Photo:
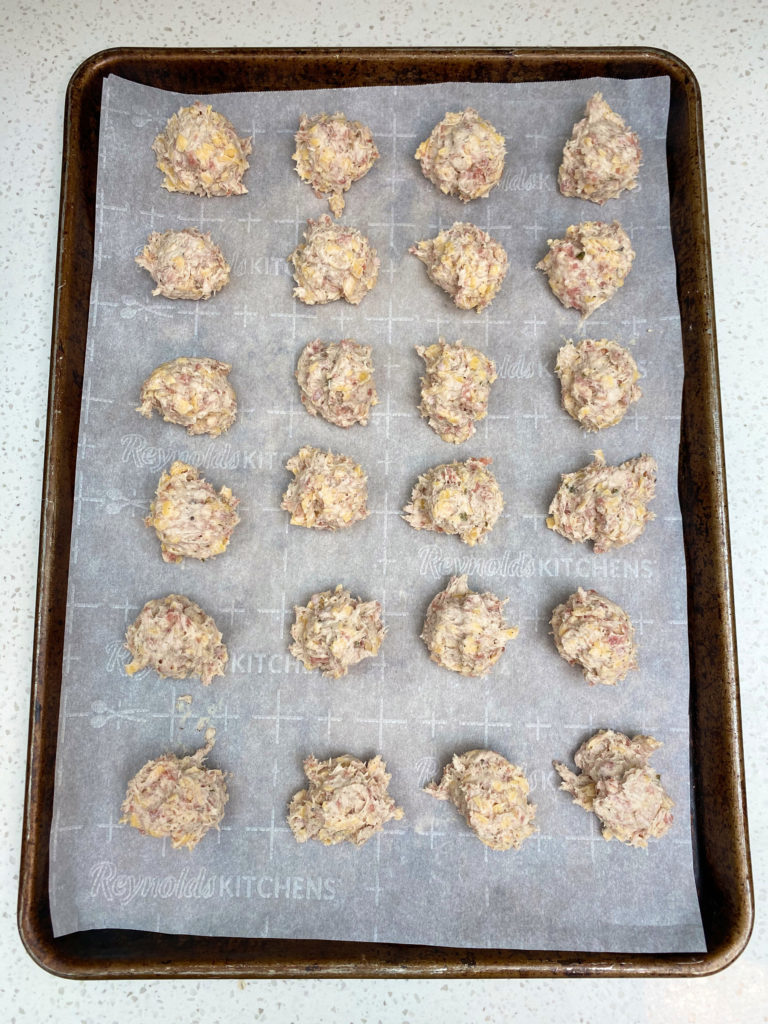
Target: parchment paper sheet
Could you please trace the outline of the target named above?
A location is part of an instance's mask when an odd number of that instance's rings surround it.
[[[49,889],[55,933],[120,926],[178,933],[371,940],[470,946],[599,951],[696,951],[704,948],[694,881],[689,809],[686,581],[676,484],[682,361],[665,162],[668,80],[597,80],[505,85],[469,84],[205,96],[254,142],[246,197],[202,199],[166,193],[150,145],[166,119],[190,99],[110,77],[103,87],[91,313],[81,415]],[[304,306],[293,298],[288,257],[309,219],[328,209],[292,171],[293,135],[301,113],[339,110],[370,124],[382,155],[373,170],[348,193],[344,221],[367,233],[383,260],[378,285],[359,305]],[[673,830],[645,852],[601,839],[597,821],[559,791],[551,760],[571,758],[581,741],[602,727],[652,734],[665,743],[652,761],[676,804]],[[562,473],[585,465],[598,445],[612,463],[649,451],[660,463],[656,517],[635,545],[597,556],[547,530],[543,520]],[[190,853],[117,824],[127,781],[150,757],[199,748],[204,726],[215,725],[218,741],[208,762],[231,773],[224,825]],[[360,849],[295,843],[284,819],[289,798],[303,786],[302,759],[346,753],[366,758],[381,752],[392,774],[390,790],[406,814]],[[476,747],[493,748],[525,768],[540,830],[519,852],[492,853],[471,834],[454,808],[420,792],[453,754]],[[184,592],[215,617],[229,649],[228,674],[205,689],[198,680],[160,680],[151,670],[127,678],[124,632],[148,598]],[[226,483],[241,500],[241,521],[225,554],[205,564],[165,565],[154,532],[142,524],[162,470],[176,458],[196,464],[217,489]],[[433,665],[419,636],[426,606],[453,574],[466,572],[472,588],[508,597],[507,614],[521,632],[487,679],[468,680]],[[294,605],[339,582],[381,603],[388,633],[381,653],[336,682],[306,672],[287,652]],[[555,178],[563,143],[597,88],[640,134],[644,155],[641,188],[602,208],[558,194]],[[577,313],[562,309],[534,264],[571,222],[618,218],[629,233],[638,256],[624,288],[579,329]],[[561,409],[553,362],[563,339],[588,335],[631,344],[642,373],[643,398],[622,424],[598,436],[585,434]],[[454,537],[415,531],[398,516],[420,471],[469,455],[489,455],[506,500],[505,513],[485,544],[470,549]],[[618,687],[591,687],[557,655],[547,626],[553,608],[580,585],[596,588],[628,609],[637,630],[641,667]],[[442,443],[416,412],[422,363],[413,349],[441,336],[481,347],[499,367],[487,417],[472,440],[458,447]],[[209,355],[230,362],[242,413],[228,434],[213,440],[135,413],[141,383],[157,364],[180,355]],[[412,153],[446,111],[474,106],[508,138],[504,180],[488,199],[466,205],[442,195],[424,178]],[[278,505],[289,478],[283,464],[304,443],[352,455],[368,471],[370,518],[346,531],[326,533],[291,527]],[[368,426],[342,431],[304,412],[293,375],[298,354],[309,340],[351,337],[372,345],[379,400]],[[457,220],[471,220],[503,243],[511,259],[507,280],[491,308],[480,315],[456,309],[406,249]],[[151,231],[192,225],[210,232],[232,265],[232,283],[209,302],[175,302],[151,296],[152,281],[133,261]]]

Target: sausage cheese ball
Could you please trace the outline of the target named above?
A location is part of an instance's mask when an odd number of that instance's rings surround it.
[[[367,477],[362,468],[349,457],[306,446],[286,462],[286,468],[295,475],[283,496],[281,507],[291,514],[290,524],[316,529],[333,530],[347,527],[367,517]]]
[[[357,423],[367,425],[371,407],[378,401],[373,378],[371,347],[349,338],[336,343],[326,343],[319,339],[309,343],[299,357],[296,373],[303,405],[311,415],[320,417],[337,426],[347,428]]]
[[[569,340],[558,354],[555,370],[560,379],[563,407],[586,431],[597,431],[617,424],[622,420],[630,405],[643,395],[637,383],[639,376],[637,365],[632,355],[615,341],[585,339],[575,344]]]
[[[313,594],[306,606],[294,606],[295,621],[291,629],[293,642],[289,651],[309,670],[319,669],[325,677],[337,679],[346,675],[350,667],[369,657],[377,655],[386,631],[381,620],[381,605],[376,601],[365,602],[352,596],[340,583],[335,589]]]
[[[223,676],[228,658],[227,648],[222,642],[222,636],[213,619],[187,597],[170,593],[167,597],[148,601],[127,631],[125,645],[132,655],[132,661],[126,667],[126,674],[131,675],[149,666],[163,678],[183,679],[192,676],[199,676],[204,685],[210,685],[214,676]]]
[[[452,577],[446,589],[435,596],[428,608],[421,637],[429,650],[431,659],[440,666],[470,677],[484,676],[501,656],[508,641],[515,638],[519,631],[517,627],[508,627],[503,616],[504,601],[488,591],[481,594],[470,591],[467,585],[467,575]]]
[[[403,816],[403,811],[388,793],[388,785],[391,777],[381,756],[377,755],[367,763],[346,754],[326,761],[319,761],[311,755],[304,762],[304,770],[309,786],[295,794],[289,805],[288,823],[297,841],[301,843],[313,838],[327,846],[346,841],[360,847],[390,820],[400,820]]]
[[[549,508],[547,526],[573,542],[594,541],[594,553],[601,553],[633,542],[643,533],[646,523],[655,517],[647,505],[655,496],[657,464],[651,456],[643,455],[616,466],[606,465],[602,451],[597,450],[593,463],[576,472],[562,475],[560,486]]]
[[[177,460],[171,466],[169,471],[162,474],[145,525],[154,528],[160,541],[163,560],[172,563],[182,562],[185,556],[203,560],[224,552],[239,518],[236,510],[239,500],[233,497],[230,489],[223,486],[218,495],[210,484],[200,477],[197,469]]]
[[[422,379],[420,413],[428,422],[430,427],[446,442],[457,444],[467,440],[475,433],[475,424],[486,417],[491,384],[497,379],[495,363],[474,347],[465,347],[461,340],[451,345],[441,337],[437,344],[416,348],[417,353],[425,360],[426,374]]]
[[[560,788],[571,795],[575,803],[587,811],[593,811],[601,821],[603,837],[607,840],[614,839],[631,846],[645,848],[649,838],[661,838],[673,823],[672,801],[662,786],[658,774],[649,767],[650,755],[663,744],[651,737],[639,735],[630,740],[627,735],[609,730],[601,730],[584,743],[575,754],[574,760],[581,773],[577,775],[561,762],[552,762],[562,780]]]
[[[465,202],[487,195],[500,180],[504,167],[505,139],[471,107],[461,112],[450,112],[436,125],[428,139],[420,144],[414,156],[420,162],[423,173],[442,193],[458,197]]]
[[[296,169],[301,178],[310,184],[317,197],[327,196],[331,210],[335,217],[340,217],[345,205],[343,195],[354,182],[365,176],[379,157],[370,129],[357,121],[349,121],[344,114],[338,112],[332,116],[322,113],[311,118],[303,114],[295,138],[296,150],[292,158],[296,163]]]
[[[140,255],[135,258],[135,262],[150,273],[157,286],[152,293],[171,299],[197,300],[208,299],[226,285],[229,280],[230,269],[220,249],[211,239],[210,234],[204,234],[196,228],[187,228],[178,231],[154,232],[150,234],[147,244]]]
[[[528,802],[529,784],[522,770],[494,751],[486,750],[470,750],[461,755],[454,755],[451,763],[445,766],[440,784],[429,783],[423,791],[440,800],[450,800],[464,817],[469,827],[484,844],[494,850],[519,849],[525,839],[537,831],[533,823],[537,806]]]
[[[180,357],[156,368],[143,384],[141,390],[141,404],[136,410],[146,417],[151,418],[154,410],[158,411],[165,421],[185,427],[190,435],[208,434],[214,438],[228,429],[236,419],[237,405],[235,392],[227,378],[231,370],[230,364],[206,357]]]
[[[565,145],[558,177],[559,189],[564,196],[586,199],[601,205],[610,199],[618,197],[622,191],[635,189],[642,155],[637,134],[627,127],[623,119],[604,101],[601,92],[596,92],[587,103],[585,117],[574,125],[572,137]]]
[[[582,666],[585,680],[591,685],[597,684],[614,685],[624,679],[629,671],[637,668],[637,649],[634,638],[634,629],[628,615],[621,607],[591,589],[586,591],[581,587],[564,602],[554,609],[550,623],[558,653],[571,664]]]
[[[585,319],[610,298],[623,286],[635,256],[629,237],[617,221],[607,224],[596,220],[568,226],[565,239],[548,239],[549,253],[535,266],[546,273],[551,290],[565,307],[577,309]]]
[[[198,101],[191,106],[182,108],[170,118],[164,130],[155,138],[152,147],[157,157],[157,167],[166,175],[162,186],[169,191],[208,197],[238,195],[248,192],[241,181],[249,164],[246,158],[251,153],[251,138],[239,138],[228,118]]]
[[[472,458],[465,461],[440,465],[429,470],[419,478],[413,490],[409,504],[405,506],[403,517],[413,528],[458,535],[461,540],[471,546],[484,539],[494,526],[503,509],[503,499],[497,480],[487,467],[493,461],[488,458]]]
[[[497,293],[507,272],[508,258],[504,248],[484,231],[472,224],[457,222],[448,229],[442,231],[433,239],[422,240],[410,247],[409,252],[424,263],[430,280],[445,291],[460,309],[475,309],[479,312],[490,304]]]
[[[376,282],[380,265],[379,257],[367,238],[354,228],[334,224],[328,215],[324,215],[317,221],[309,220],[307,229],[304,233],[305,242],[299,245],[287,259],[294,267],[293,275],[297,285],[292,294],[306,304],[323,304],[344,298],[349,303],[357,305]]]

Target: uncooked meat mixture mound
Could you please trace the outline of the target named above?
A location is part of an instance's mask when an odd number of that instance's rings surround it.
[[[293,275],[297,285],[292,294],[306,304],[323,304],[343,298],[356,306],[376,282],[380,265],[379,257],[367,238],[354,228],[335,224],[326,213],[317,221],[309,220],[307,229],[304,233],[305,242],[299,245],[287,259],[294,267]]]
[[[203,762],[213,747],[215,731],[211,728],[205,733],[206,744],[193,755],[180,758],[169,753],[146,763],[129,783],[122,806],[120,823],[132,826],[143,834],[159,838],[169,838],[174,849],[185,847],[192,850],[210,829],[219,826],[228,798],[225,775],[222,771],[205,767]]]
[[[349,338],[336,343],[326,343],[319,339],[309,343],[299,357],[296,374],[301,393],[301,400],[308,412],[314,416],[318,415],[336,426],[347,428],[357,423],[367,425],[371,407],[378,402],[374,381],[370,347]]]
[[[517,627],[508,627],[503,616],[504,601],[488,591],[481,594],[470,591],[467,585],[467,575],[452,577],[446,589],[435,596],[429,606],[421,636],[429,650],[431,659],[441,666],[466,676],[476,677],[485,675],[501,656],[508,641],[516,637],[519,631]]]
[[[429,470],[419,478],[413,490],[409,504],[405,506],[403,518],[414,528],[458,535],[461,540],[471,546],[484,539],[494,526],[503,509],[503,499],[497,480],[487,467],[491,462],[491,458],[473,458],[466,461],[440,465]]]
[[[559,169],[558,183],[563,196],[585,198],[601,205],[608,200],[618,197],[622,191],[635,189],[642,155],[637,136],[603,99],[602,94],[597,91],[587,103],[585,117],[574,125],[572,137],[564,146],[562,163]]]
[[[633,356],[615,341],[584,339],[575,345],[569,340],[559,352],[555,368],[561,382],[563,408],[587,431],[595,431],[618,424],[622,420],[630,405],[641,397],[642,393],[636,382],[640,376]]]
[[[141,387],[141,404],[136,410],[149,419],[155,409],[165,421],[186,427],[189,435],[208,434],[214,438],[227,430],[236,419],[237,405],[234,389],[227,379],[232,368],[229,364],[205,357],[180,357],[156,368]]]
[[[451,345],[441,338],[438,343],[425,347],[417,347],[416,351],[426,362],[426,374],[422,379],[420,413],[428,422],[430,427],[445,441],[456,444],[465,441],[475,433],[475,424],[486,417],[491,384],[497,379],[495,363],[475,348],[465,347],[461,340]]]
[[[332,530],[344,528],[367,517],[367,477],[363,469],[348,456],[337,455],[306,445],[286,463],[286,468],[295,475],[283,496],[281,508],[291,513],[291,524],[310,528]]]
[[[643,455],[616,466],[606,465],[602,451],[597,451],[593,462],[582,469],[562,476],[560,486],[550,506],[546,525],[567,539],[577,542],[594,541],[594,553],[601,553],[633,542],[643,533],[646,523],[655,517],[647,505],[655,496],[657,465],[655,459],[648,455]]]
[[[596,220],[568,226],[565,239],[548,239],[549,253],[535,266],[546,273],[551,290],[565,307],[578,309],[584,320],[621,288],[631,268],[635,255],[629,237],[617,221],[607,224]]]
[[[376,657],[386,632],[381,620],[381,605],[376,601],[365,602],[358,598],[352,598],[349,591],[340,584],[335,589],[314,594],[306,606],[294,606],[295,621],[291,629],[293,641],[289,651],[309,670],[319,669],[325,677],[337,679],[346,675],[350,667],[369,657]]]
[[[429,278],[449,295],[459,308],[481,310],[489,305],[497,293],[507,272],[508,258],[504,248],[484,231],[470,223],[455,222],[450,229],[443,230],[433,239],[422,240],[410,247],[409,252],[420,260],[425,265]]]
[[[132,625],[127,629],[125,645],[132,655],[132,662],[125,667],[129,676],[149,666],[163,678],[180,679],[198,675],[205,686],[210,684],[214,676],[223,676],[228,658],[228,653],[214,620],[186,596],[171,594],[166,597],[147,602]]]
[[[354,182],[365,176],[379,157],[370,129],[358,121],[349,121],[344,114],[338,112],[332,116],[322,113],[311,118],[303,114],[295,138],[296,150],[292,158],[296,163],[296,169],[301,178],[309,183],[318,198],[327,196],[332,213],[338,218],[346,205],[343,195]]]
[[[233,497],[230,489],[223,486],[218,495],[210,484],[200,477],[197,469],[177,460],[171,466],[169,471],[162,474],[145,525],[154,528],[160,541],[163,560],[167,562],[181,562],[185,556],[204,560],[224,552],[239,518],[236,510],[239,500]]]
[[[220,249],[211,239],[210,234],[204,234],[196,228],[188,228],[177,231],[151,232],[146,246],[135,262],[150,273],[157,286],[152,293],[171,299],[197,300],[208,299],[226,285],[229,280],[230,269]]]
[[[580,587],[566,602],[554,608],[550,622],[557,651],[569,664],[582,666],[585,680],[591,685],[596,684],[614,685],[625,678],[629,670],[637,668],[637,649],[634,638],[634,629],[626,612],[618,605],[591,589],[587,591]]]
[[[289,804],[288,823],[298,843],[315,839],[327,846],[346,841],[360,847],[389,821],[402,819],[403,811],[388,793],[388,785],[391,777],[381,756],[376,756],[366,763],[347,754],[324,761],[319,761],[311,755],[304,762],[304,771],[310,786],[296,793]]]
[[[246,158],[251,151],[251,138],[240,138],[228,118],[198,101],[191,106],[182,108],[170,118],[163,132],[155,138],[152,147],[157,157],[157,167],[166,175],[162,186],[169,191],[208,197],[238,195],[248,192],[242,182],[243,175],[249,164]]]
[[[537,831],[533,823],[537,806],[528,802],[529,784],[522,770],[494,751],[486,750],[471,750],[461,755],[454,755],[451,763],[445,766],[440,784],[430,783],[424,788],[426,793],[441,800],[450,800],[465,818],[470,828],[485,845],[494,850],[519,849],[525,839]]]
[[[627,735],[609,730],[600,730],[582,745],[573,758],[581,773],[577,775],[561,762],[552,762],[562,780],[560,788],[569,793],[577,804],[587,811],[593,811],[601,821],[603,837],[607,840],[614,839],[635,847],[646,847],[649,838],[661,838],[673,823],[672,801],[663,788],[658,774],[649,767],[650,755],[663,744],[649,736],[639,735],[630,740]]]
[[[504,167],[505,139],[471,107],[461,112],[450,112],[436,125],[428,139],[420,144],[414,156],[420,162],[424,175],[445,194],[456,196],[464,202],[486,196],[499,181]]]

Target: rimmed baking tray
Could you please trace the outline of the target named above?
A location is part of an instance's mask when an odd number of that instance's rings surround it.
[[[32,684],[28,764],[18,915],[21,938],[33,959],[51,972],[71,978],[361,976],[517,977],[705,975],[724,968],[744,950],[753,924],[753,903],[744,791],[726,493],[708,229],[700,92],[690,69],[667,51],[641,48],[565,49],[130,49],[105,50],[89,58],[73,75],[67,95]],[[708,952],[692,954],[612,954],[565,951],[464,949],[388,944],[168,935],[126,930],[84,931],[53,939],[48,898],[48,868],[76,455],[92,268],[101,83],[108,74],[183,92],[214,92],[469,81],[520,82],[605,76],[623,78],[668,75],[671,87],[667,147],[672,226],[685,359],[679,478],[687,565],[691,698],[692,789],[698,852],[698,886]]]

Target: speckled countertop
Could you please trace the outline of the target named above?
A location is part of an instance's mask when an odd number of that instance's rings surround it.
[[[765,286],[766,130],[766,20],[754,0],[715,3],[710,0],[600,0],[575,6],[559,0],[539,4],[478,0],[469,7],[431,0],[386,5],[365,0],[236,0],[208,7],[188,0],[40,0],[4,5],[0,41],[0,96],[4,111],[0,298],[4,363],[0,409],[3,478],[2,671],[0,686],[3,714],[0,759],[4,813],[0,862],[0,1001],[7,1021],[118,1022],[154,1017],[170,1021],[366,1022],[416,1020],[466,1021],[607,1021],[755,1022],[768,1020],[768,934],[763,913],[768,888],[768,792],[760,781],[768,706],[765,687],[764,610],[767,595],[765,437],[767,424],[765,339],[757,309]],[[59,190],[62,116],[67,79],[83,59],[97,50],[116,45],[272,46],[343,45],[648,45],[670,50],[692,66],[703,94],[710,215],[727,463],[751,839],[757,905],[756,930],[744,955],[721,975],[694,981],[343,981],[71,983],[51,977],[34,965],[21,946],[15,923],[38,537]]]

